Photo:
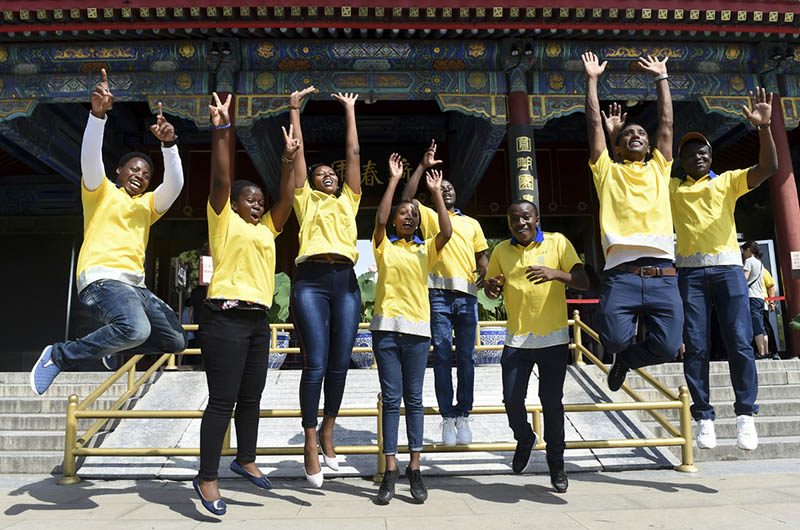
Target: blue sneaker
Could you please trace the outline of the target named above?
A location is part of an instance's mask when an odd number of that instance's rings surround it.
[[[34,393],[41,396],[46,392],[62,369],[52,360],[52,345],[48,345],[44,349],[30,373],[30,386]]]

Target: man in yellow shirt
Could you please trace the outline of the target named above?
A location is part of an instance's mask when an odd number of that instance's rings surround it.
[[[565,286],[580,290],[588,289],[589,281],[582,264],[570,242],[561,233],[545,233],[538,226],[538,213],[534,204],[525,200],[517,200],[510,205],[507,215],[512,238],[497,245],[492,253],[487,273],[488,279],[484,288],[488,297],[497,298],[502,291],[508,316],[507,330],[501,362],[502,367],[504,404],[517,446],[512,462],[512,471],[522,474],[537,440],[528,420],[524,402],[533,365],[538,365],[539,396],[544,412],[544,431],[548,464],[554,489],[560,493],[567,492],[568,480],[564,470],[564,429],[563,388],[569,356],[569,336]]]
[[[77,264],[77,284],[80,300],[104,326],[81,339],[46,346],[30,373],[30,386],[37,395],[43,395],[61,371],[74,368],[83,360],[107,356],[135,348],[137,352],[151,353],[155,352],[176,353],[186,349],[186,335],[175,312],[145,287],[144,262],[150,227],[165,213],[179,195],[183,185],[183,175],[174,127],[163,117],[160,104],[156,123],[149,128],[161,142],[165,168],[163,183],[153,192],[146,193],[152,171],[151,159],[143,153],[129,153],[122,157],[116,170],[116,187],[106,178],[102,160],[102,143],[107,111],[111,109],[113,96],[109,89],[106,72],[102,69],[102,81],[90,96],[92,108],[84,134],[81,153],[82,179],[82,199],[84,215],[84,238]]]
[[[621,388],[628,370],[674,360],[682,343],[683,313],[673,261],[674,257],[673,229],[669,201],[669,177],[672,164],[672,131],[673,113],[666,66],[667,57],[660,61],[651,57],[639,57],[639,68],[653,77],[657,95],[659,122],[651,158],[651,146],[647,131],[638,124],[629,123],[620,129],[617,137],[612,139],[618,164],[610,157],[607,149],[598,97],[598,79],[605,70],[607,62],[600,64],[595,53],[585,52],[582,57],[587,77],[586,108],[591,167],[600,205],[600,225],[606,265],[600,296],[600,309],[603,322],[599,332],[604,347],[616,357],[608,376],[608,386],[613,392]],[[646,325],[647,337],[642,341],[636,341],[637,317]]]
[[[430,303],[435,389],[438,404],[442,418],[442,436],[444,445],[468,444],[473,440],[468,417],[473,403],[474,371],[474,348],[477,329],[477,289],[481,286],[488,262],[485,253],[488,245],[478,221],[461,213],[455,206],[456,192],[451,182],[441,179],[442,194],[452,227],[452,238],[442,252],[442,258],[434,266],[428,281]],[[436,211],[413,200],[422,172],[442,162],[435,159],[436,145],[433,141],[403,191],[402,199],[416,203],[420,213],[420,229],[426,239],[440,232]],[[454,339],[457,377],[456,404],[453,404],[452,364]]]

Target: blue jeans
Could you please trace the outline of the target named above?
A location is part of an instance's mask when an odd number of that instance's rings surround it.
[[[715,419],[715,411],[709,401],[709,342],[710,316],[712,305],[716,307],[723,338],[727,352],[731,379],[735,395],[735,415],[751,415],[757,413],[758,408],[755,404],[758,388],[756,365],[751,341],[753,336],[747,287],[742,268],[738,266],[711,266],[696,268],[679,268],[679,287],[683,301],[685,318],[684,341],[686,348],[684,356],[684,373],[693,403],[691,410],[694,420]]]
[[[629,368],[634,369],[675,360],[681,345],[684,320],[682,304],[675,276],[645,278],[625,271],[612,269],[604,272],[601,288],[600,301],[602,324],[600,331],[601,342],[608,351],[621,357],[622,363]],[[641,258],[628,264],[638,266],[673,267],[672,262],[663,259]],[[637,319],[640,315],[647,331],[646,340],[636,342]]]
[[[320,397],[324,382],[324,416],[336,417],[342,401],[347,372],[360,318],[361,306],[361,296],[352,265],[348,264],[304,262],[298,265],[291,297],[291,308],[304,359],[304,366],[300,384],[300,402],[302,414],[302,427],[307,428],[316,427]]]
[[[186,335],[175,312],[165,303],[147,289],[133,286],[116,280],[101,279],[91,283],[79,293],[79,298],[94,318],[106,325],[78,340],[53,344],[52,359],[62,370],[77,369],[83,361],[116,353],[179,353],[185,349],[187,342]]]
[[[501,358],[504,403],[509,424],[517,441],[523,444],[533,443],[533,432],[525,407],[525,402],[530,376],[534,365],[537,364],[539,369],[539,384],[538,393],[544,415],[544,436],[546,443],[547,462],[551,471],[563,469],[565,444],[563,394],[563,388],[569,356],[568,344],[563,344],[544,348],[528,349],[505,346]]]
[[[404,403],[409,451],[422,452],[423,442],[424,412],[422,395],[423,383],[431,339],[425,337],[395,332],[372,331],[373,347],[377,365],[382,394],[383,410],[382,414],[383,428],[383,455],[393,455],[397,454],[399,420],[401,399]]]
[[[441,415],[446,418],[464,417],[468,416],[473,404],[474,376],[474,350],[477,327],[477,298],[462,292],[439,289],[430,289],[429,296],[431,311],[431,327],[433,350],[433,362],[436,396]],[[453,405],[453,385],[452,381],[453,337],[454,333],[457,374],[456,406]]]
[[[760,335],[766,335],[766,330],[763,323],[764,298],[749,298],[749,311],[751,320],[752,332],[753,337]]]

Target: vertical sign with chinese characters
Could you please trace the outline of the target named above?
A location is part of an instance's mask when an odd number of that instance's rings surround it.
[[[509,162],[511,187],[514,200],[524,199],[534,203],[539,208],[538,182],[536,176],[536,163],[532,128],[526,124],[515,124],[508,127]]]

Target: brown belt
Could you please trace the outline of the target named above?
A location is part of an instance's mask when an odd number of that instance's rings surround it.
[[[343,256],[336,255],[332,254],[319,254],[307,258],[304,262],[319,263],[325,263],[330,264],[334,263],[341,264],[352,264],[352,261]]]
[[[671,267],[643,266],[635,266],[622,264],[612,268],[615,270],[619,270],[625,272],[634,274],[646,278],[659,277],[676,276],[677,272],[675,268]]]

